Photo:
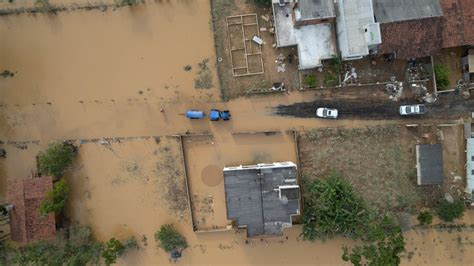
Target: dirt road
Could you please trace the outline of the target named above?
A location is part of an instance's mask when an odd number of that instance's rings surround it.
[[[427,110],[424,115],[416,116],[409,116],[403,117],[399,115],[398,110],[400,105],[417,104],[417,102],[404,100],[396,102],[378,99],[345,99],[338,98],[324,99],[320,99],[310,102],[295,103],[290,105],[280,105],[274,109],[276,114],[283,116],[288,116],[304,118],[316,118],[315,113],[317,107],[327,107],[339,109],[339,119],[371,119],[375,120],[398,119],[414,120],[435,119],[451,119],[466,115],[474,109],[474,98],[464,99],[462,97],[448,96],[441,96],[436,103],[427,105]]]

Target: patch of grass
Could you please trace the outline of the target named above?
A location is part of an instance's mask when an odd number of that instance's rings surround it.
[[[450,84],[449,77],[449,69],[444,65],[438,64],[434,66],[434,70],[436,77],[436,84],[438,89],[443,90],[444,90],[448,88]]]
[[[212,86],[212,74],[209,67],[208,68],[209,59],[205,59],[199,63],[198,66],[198,76],[195,80],[195,88],[200,89],[210,89]]]
[[[324,84],[329,87],[331,87],[336,86],[338,82],[337,77],[337,76],[332,73],[328,73],[324,78]]]
[[[315,87],[316,85],[316,76],[313,74],[308,74],[306,75],[305,75],[304,79],[304,83],[306,86],[312,88],[310,87]]]

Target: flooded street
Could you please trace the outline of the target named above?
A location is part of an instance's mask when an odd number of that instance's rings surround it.
[[[6,179],[30,177],[36,170],[36,156],[51,140],[72,140],[79,145],[79,155],[66,178],[73,188],[66,213],[73,223],[89,226],[98,240],[106,241],[112,237],[123,239],[134,234],[142,249],[128,253],[117,261],[119,265],[171,265],[167,254],[156,246],[154,234],[163,223],[172,223],[187,238],[189,246],[177,264],[220,265],[228,264],[241,265],[265,264],[270,265],[341,265],[342,245],[354,245],[351,241],[342,238],[313,243],[300,239],[301,226],[297,225],[285,231],[282,237],[246,239],[245,232],[233,230],[215,233],[197,233],[193,231],[191,206],[211,194],[213,218],[202,221],[202,228],[223,227],[227,226],[222,171],[223,167],[249,163],[297,160],[293,138],[286,130],[322,127],[359,127],[397,122],[358,119],[333,121],[274,115],[274,106],[313,101],[319,94],[310,91],[268,96],[243,97],[227,102],[220,101],[209,0],[176,0],[172,1],[153,1],[146,4],[116,9],[60,12],[56,14],[25,14],[0,17],[0,71],[9,70],[15,75],[0,79],[0,139],[9,156],[0,162],[0,201],[4,200]],[[422,232],[411,231],[406,234],[409,251],[414,251],[412,259],[402,259],[405,265],[466,265],[474,260],[474,235],[472,230],[451,233],[426,230]],[[187,120],[183,113],[189,109],[199,109],[208,112],[211,108],[228,109],[232,112],[232,121]],[[173,134],[204,133],[213,137],[202,141],[186,136],[183,143]],[[186,192],[184,158],[189,163],[187,171],[191,193]],[[211,88],[196,88],[196,80],[211,81]],[[101,138],[125,138],[105,145],[98,143]],[[468,212],[464,223],[474,224],[474,214]],[[6,141],[34,141],[23,146]],[[275,135],[247,132],[278,131]],[[206,60],[209,70],[202,66]]]

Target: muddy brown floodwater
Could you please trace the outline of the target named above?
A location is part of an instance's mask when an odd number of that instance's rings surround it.
[[[135,137],[208,132],[214,134],[210,140],[185,142],[185,153],[189,160],[189,177],[193,200],[195,191],[200,202],[208,205],[197,207],[205,212],[211,207],[214,217],[207,216],[202,226],[226,225],[222,170],[224,166],[270,161],[295,160],[294,144],[285,131],[291,129],[331,126],[357,127],[376,124],[382,121],[326,121],[272,115],[272,107],[314,100],[316,92],[294,92],[290,94],[244,98],[220,103],[216,69],[209,0],[177,0],[172,1],[150,1],[146,4],[116,9],[60,12],[56,14],[12,15],[0,18],[0,71],[7,70],[14,72],[14,77],[0,78],[0,140],[39,140],[24,146],[1,144],[7,151],[7,158],[0,161],[0,200],[4,198],[5,178],[24,178],[36,172],[35,155],[46,147],[50,140],[113,137],[134,137],[127,140],[104,145],[88,140],[80,146],[78,157],[66,178],[73,189],[67,213],[73,222],[89,226],[98,240],[105,241],[113,237],[123,239],[134,234],[142,249],[129,253],[118,260],[118,265],[169,265],[168,255],[156,247],[153,234],[164,223],[172,223],[188,239],[189,247],[177,264],[220,265],[253,265],[257,264],[288,265],[341,264],[341,245],[353,245],[342,237],[323,243],[302,241],[300,237],[301,227],[297,226],[285,231],[283,237],[248,239],[243,231],[230,231],[215,233],[193,233],[180,144],[176,137],[140,138]],[[467,231],[452,233],[429,230],[407,232],[409,249],[417,248],[411,260],[404,259],[403,264],[468,264],[474,260],[473,232]],[[228,122],[188,121],[181,114],[190,107],[208,110],[213,107],[230,109],[234,117]],[[195,89],[195,78],[208,85],[209,77],[213,81],[210,89]],[[279,130],[277,135],[249,135],[242,132]],[[208,59],[209,68],[205,75],[198,74],[199,64]],[[472,213],[467,213],[464,223],[474,223]],[[30,5],[31,1],[19,1],[19,5]],[[1,7],[9,5],[3,1]]]

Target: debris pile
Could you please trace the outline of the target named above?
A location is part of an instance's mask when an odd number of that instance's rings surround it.
[[[392,83],[386,84],[385,90],[390,94],[389,99],[393,100],[394,101],[398,101],[401,97],[403,93],[403,83],[401,82],[395,82],[397,83]]]
[[[419,63],[415,61],[411,61],[408,65],[406,72],[406,77],[408,81],[409,82],[418,81],[422,80],[429,79],[429,72],[430,74],[429,67],[425,65],[427,64],[421,63]]]
[[[350,83],[352,84],[357,82],[358,75],[355,68],[353,67],[347,66],[343,82],[341,83],[345,84]]]
[[[428,90],[424,84],[422,83],[412,83],[411,86],[412,91],[415,96],[420,102],[433,103],[437,100],[436,95],[428,92]]]
[[[275,61],[277,65],[277,72],[285,72],[286,70],[286,64],[284,63],[285,59],[285,57],[284,55],[280,53],[277,57]]]

